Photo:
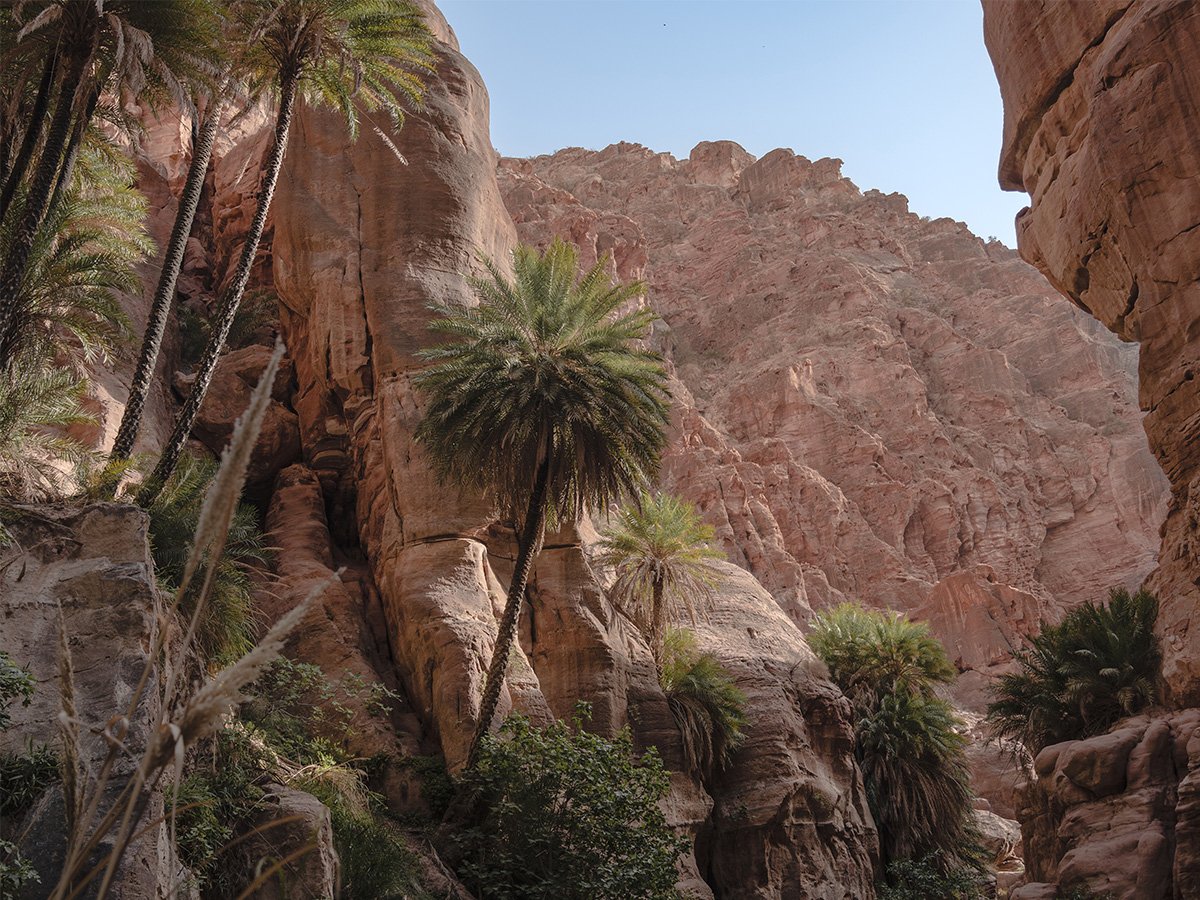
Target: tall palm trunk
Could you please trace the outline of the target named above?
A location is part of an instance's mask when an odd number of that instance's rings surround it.
[[[534,559],[539,551],[544,534],[546,518],[546,497],[548,485],[551,453],[548,449],[539,467],[524,526],[519,542],[519,550],[505,605],[487,674],[477,725],[469,750],[466,765],[469,770],[476,765],[482,739],[490,731],[506,673],[512,646],[515,640],[522,605]]]
[[[11,365],[19,342],[17,304],[21,286],[37,231],[45,214],[56,180],[64,150],[70,137],[84,71],[94,52],[90,49],[85,52],[72,54],[60,89],[56,108],[42,153],[20,215],[14,239],[0,273],[0,369],[8,369]]]
[[[0,191],[0,221],[4,218],[20,184],[24,178],[41,134],[53,87],[53,76],[57,62],[57,54],[53,51],[47,54],[42,77],[21,145],[10,169],[6,171],[3,187]]]
[[[70,189],[74,171],[85,136],[100,97],[100,86],[98,83],[92,90],[83,114],[77,121],[64,155],[63,161],[58,173],[54,189],[47,207],[48,213],[56,209],[65,193]]]
[[[145,405],[153,378],[187,245],[219,126],[223,103],[214,96],[202,127],[193,140],[192,157],[173,227],[165,253],[137,364],[131,382],[128,400],[110,458],[115,461],[129,458],[138,434]]]
[[[656,576],[653,582],[652,589],[651,634],[651,648],[658,678],[661,684],[664,668],[664,652],[666,625],[666,609],[664,601],[664,585],[661,577]]]
[[[154,471],[137,497],[137,503],[145,508],[154,502],[177,465],[213,376],[246,287],[255,258],[286,150],[290,126],[293,115],[299,77],[298,72],[285,75],[281,81],[281,100],[274,131],[273,143],[264,166],[264,177],[255,214],[250,226],[233,281],[227,290],[218,309],[214,330],[207,345],[189,396],[178,414],[173,432]]]

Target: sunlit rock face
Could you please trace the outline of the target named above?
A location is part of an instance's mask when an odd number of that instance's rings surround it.
[[[609,252],[616,276],[646,279],[650,304],[663,319],[657,338],[674,364],[676,401],[672,445],[665,464],[665,484],[701,507],[731,559],[752,572],[798,622],[818,608],[847,599],[904,610],[930,622],[963,672],[962,700],[982,704],[985,673],[1006,662],[1024,634],[1083,600],[1101,598],[1113,584],[1138,585],[1154,564],[1167,487],[1147,447],[1136,403],[1136,348],[1116,340],[1087,315],[1065,303],[1035,270],[998,242],[983,242],[959,223],[912,215],[903,196],[861,191],[841,175],[839,160],[810,160],[779,149],[757,160],[734,143],[700,143],[685,161],[631,143],[501,163],[501,185],[522,239],[541,244],[557,234],[583,245],[590,257]]]
[[[1022,256],[1040,268],[1061,292],[1125,340],[1140,343],[1140,400],[1150,444],[1171,485],[1171,498],[1157,569],[1150,581],[1165,603],[1159,620],[1167,651],[1166,677],[1176,704],[1200,705],[1200,589],[1200,542],[1200,397],[1194,378],[1200,355],[1200,8],[1185,0],[1108,2],[1037,4],[985,2],[985,34],[1005,103],[1004,143],[999,171],[1003,187],[1029,192],[1032,205],[1018,217],[1018,241]]]
[[[502,261],[518,237],[499,191],[484,85],[435,10],[430,13],[439,40],[437,72],[429,78],[425,104],[387,144],[368,130],[352,145],[334,114],[305,109],[299,114],[274,208],[270,262],[281,305],[281,327],[295,371],[292,404],[298,419],[301,462],[279,474],[269,520],[290,548],[287,579],[294,594],[348,550],[366,558],[353,590],[327,604],[329,634],[307,627],[300,640],[313,654],[356,669],[386,646],[406,698],[401,744],[442,751],[452,769],[464,761],[512,562],[511,540],[485,500],[439,485],[413,436],[423,405],[412,379],[421,364],[415,353],[435,339],[427,328],[432,302],[471,302],[465,274],[479,271],[479,253]],[[748,696],[747,717],[755,723],[733,769],[709,790],[678,774],[665,807],[672,821],[697,840],[682,868],[680,885],[700,896],[792,898],[871,897],[877,843],[853,753],[849,704],[823,676],[799,629],[750,574],[729,565],[725,584],[703,629],[700,641],[729,667]],[[585,525],[550,537],[539,559],[501,712],[517,709],[538,720],[569,716],[580,699],[592,704],[591,728],[610,733],[629,725],[639,746],[655,745],[671,768],[683,769],[683,749],[644,640],[609,602],[585,555],[592,531]],[[347,613],[361,596],[374,645],[355,648]]]

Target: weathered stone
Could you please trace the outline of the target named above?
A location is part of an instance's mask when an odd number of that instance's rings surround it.
[[[1200,396],[1194,375],[1200,362],[1200,331],[1195,327],[1200,303],[1200,152],[1195,123],[1200,101],[1200,10],[1191,0],[1113,0],[1035,4],[985,0],[985,36],[1004,98],[1005,126],[1000,171],[1002,187],[1029,192],[1032,204],[1018,216],[1018,243],[1023,257],[1037,266],[1061,292],[1126,340],[1140,343],[1139,396],[1150,444],[1171,485],[1171,504],[1163,532],[1158,568],[1149,582],[1163,600],[1158,626],[1165,640],[1165,674],[1176,705],[1200,705],[1200,626],[1193,627],[1200,608]]]
[[[267,900],[292,900],[296,898],[333,898],[338,896],[340,863],[333,841],[333,831],[329,809],[312,795],[283,785],[269,784],[265,788],[257,823],[260,829],[246,843],[244,854],[249,860],[246,870],[251,878],[289,859],[280,869],[257,888],[253,895]],[[262,828],[275,822],[281,823],[269,828]]]
[[[0,648],[33,674],[37,687],[31,705],[10,707],[11,724],[0,733],[0,750],[21,753],[30,744],[60,746],[59,712],[64,707],[58,650],[64,629],[73,672],[71,695],[77,713],[81,761],[92,774],[98,772],[110,748],[102,733],[111,719],[129,714],[124,743],[129,753],[117,753],[100,809],[106,811],[133,774],[159,710],[159,691],[151,688],[131,710],[132,692],[143,676],[162,610],[155,585],[148,544],[146,515],[131,505],[95,504],[82,507],[20,507],[10,529],[16,542],[0,550]],[[152,827],[132,844],[122,861],[112,896],[132,900],[166,897],[180,877],[164,829]],[[61,788],[51,788],[29,815],[22,848],[40,873],[40,884],[27,886],[24,897],[44,896],[57,881],[65,854],[66,818]],[[148,822],[162,814],[162,796],[154,791],[143,814]],[[99,861],[111,844],[111,836],[103,840],[93,860]],[[90,794],[95,784],[84,777],[80,787]]]

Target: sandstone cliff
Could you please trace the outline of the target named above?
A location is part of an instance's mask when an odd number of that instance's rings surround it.
[[[972,706],[982,702],[983,671],[1003,662],[1036,623],[1118,584],[1137,585],[1153,566],[1166,485],[1145,444],[1135,397],[1136,352],[1059,299],[1036,272],[999,243],[986,243],[950,219],[930,221],[909,213],[904,196],[858,191],[831,158],[814,162],[779,149],[757,160],[734,143],[699,144],[685,161],[629,143],[501,163],[502,188],[522,239],[542,244],[556,233],[614,258],[617,275],[647,279],[651,305],[662,318],[661,341],[674,363],[678,401],[665,481],[701,507],[733,559],[753,573],[798,622],[817,608],[846,599],[899,609],[930,621],[964,672],[959,695]]]
[[[1200,703],[1200,626],[1193,627],[1199,600],[1196,536],[1200,523],[1200,459],[1197,410],[1200,406],[1194,374],[1200,350],[1196,321],[1200,302],[1200,150],[1196,124],[1200,98],[1200,8],[1186,0],[1091,0],[1043,5],[986,1],[985,33],[1005,102],[1004,142],[1000,167],[1001,186],[1030,193],[1032,205],[1018,216],[1018,243],[1023,256],[1042,270],[1054,286],[1124,339],[1140,343],[1139,398],[1151,447],[1170,482],[1171,498],[1157,569],[1149,583],[1165,600],[1160,622],[1167,650],[1166,678],[1178,704]]]
[[[1159,627],[1164,641],[1166,686],[1171,704],[1180,707],[1200,703],[1200,629],[1197,625],[1200,457],[1196,451],[1200,404],[1193,376],[1200,350],[1200,145],[1196,117],[1200,104],[1200,7],[1186,0],[1118,0],[1040,4],[984,1],[985,34],[1005,102],[1004,141],[1000,163],[1001,185],[1030,193],[1032,203],[1017,218],[1019,249],[1063,294],[1125,340],[1140,343],[1139,392],[1149,442],[1170,483],[1171,498],[1151,587],[1162,599]],[[1200,897],[1200,807],[1195,798],[1200,761],[1194,709],[1124,722],[1106,736],[1049,747],[1037,758],[1037,778],[1023,791],[1022,825],[1030,873],[1038,882],[1020,890],[1021,898],[1052,896],[1057,888],[1079,883],[1120,898]]]
[[[394,140],[400,155],[368,134],[353,146],[328,115],[305,110],[299,118],[274,208],[273,276],[296,378],[291,404],[299,418],[302,463],[281,476],[272,508],[289,529],[303,523],[304,510],[287,512],[279,493],[319,483],[327,511],[333,552],[362,552],[372,592],[378,592],[389,651],[413,713],[411,741],[438,749],[454,767],[463,761],[511,561],[510,540],[482,500],[438,486],[412,437],[421,403],[412,386],[416,350],[430,342],[428,303],[469,300],[464,273],[477,270],[479,253],[501,259],[517,239],[497,186],[485,88],[434,12],[441,45],[425,103]],[[735,771],[709,793],[678,775],[668,804],[672,820],[697,836],[683,884],[702,895],[837,898],[872,894],[875,837],[853,758],[848,704],[822,676],[798,629],[747,573],[733,566],[701,639],[734,673],[749,698],[748,715],[754,724]],[[668,763],[680,767],[682,749],[645,643],[608,603],[573,532],[550,538],[538,562],[506,703],[536,717],[567,716],[580,698],[592,702],[592,727],[607,731],[631,724],[638,742],[657,745]]]

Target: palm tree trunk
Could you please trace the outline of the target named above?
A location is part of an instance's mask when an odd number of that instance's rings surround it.
[[[661,685],[664,669],[664,655],[666,624],[666,612],[663,594],[664,587],[661,577],[656,577],[653,583],[652,592],[651,631],[651,647],[658,678]]]
[[[203,125],[193,141],[192,155],[187,177],[166,251],[147,324],[138,361],[133,375],[127,402],[110,457],[114,461],[129,459],[137,437],[175,293],[175,288],[200,198],[220,121],[223,104],[221,100],[214,97]]]
[[[0,191],[0,221],[2,221],[21,182],[27,171],[35,148],[41,136],[42,128],[49,105],[49,101],[53,86],[53,76],[57,62],[57,54],[52,51],[47,56],[40,84],[20,148],[10,168],[6,173],[3,187]]]
[[[64,156],[63,162],[58,173],[53,193],[47,207],[48,212],[55,210],[64,195],[70,188],[72,182],[74,169],[77,163],[82,143],[101,94],[99,83],[92,91],[83,115],[76,123]]]
[[[476,765],[482,739],[490,731],[506,673],[512,646],[515,641],[521,609],[532,565],[543,539],[546,519],[546,501],[551,453],[549,448],[539,467],[524,526],[520,539],[518,554],[488,671],[475,732],[468,753],[466,768],[471,770]]]
[[[43,150],[21,213],[14,239],[0,274],[0,369],[8,369],[12,364],[19,343],[17,305],[21,286],[37,231],[43,219],[56,179],[63,153],[71,134],[78,93],[85,69],[91,58],[91,52],[73,54],[60,89],[58,101]]]
[[[177,465],[213,376],[246,287],[259,245],[285,153],[296,97],[299,73],[284,76],[281,85],[281,100],[275,127],[273,143],[264,165],[264,177],[255,214],[250,226],[233,281],[227,290],[217,313],[216,321],[189,396],[178,414],[173,432],[154,471],[137,497],[138,504],[145,507],[153,503]]]

